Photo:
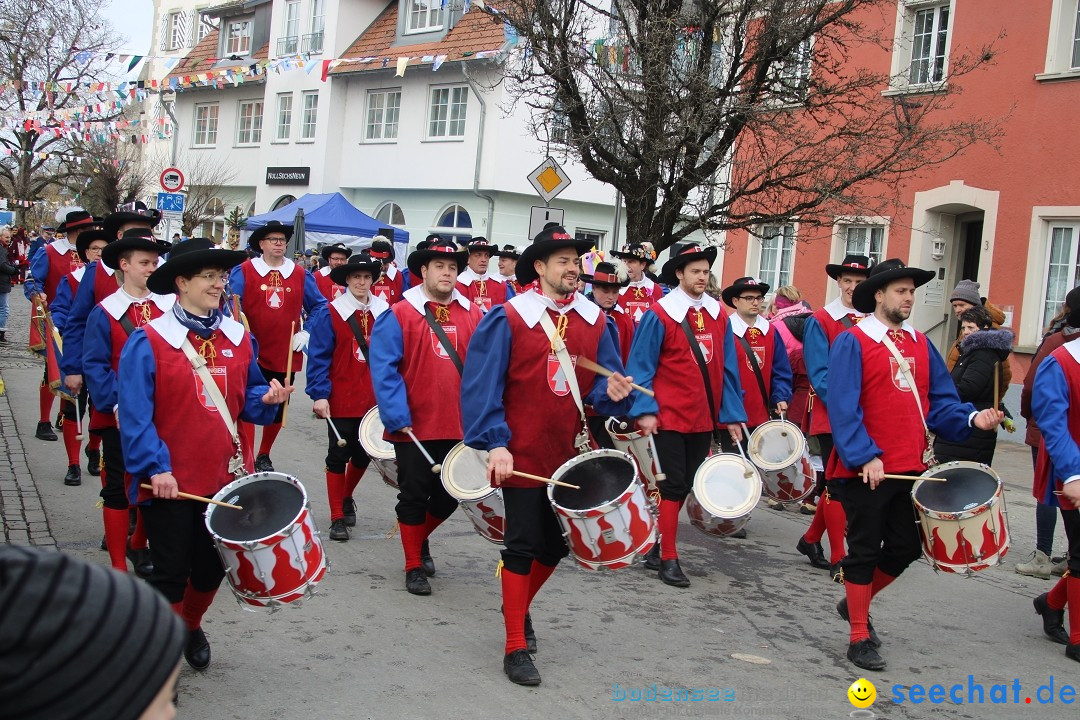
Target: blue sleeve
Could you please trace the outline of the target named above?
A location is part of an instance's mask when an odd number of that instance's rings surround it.
[[[382,422],[387,430],[395,432],[412,425],[405,383],[399,369],[403,356],[403,336],[401,326],[395,313],[389,310],[381,314],[375,321],[370,340],[370,368],[375,396]]]
[[[84,375],[82,367],[83,338],[87,319],[96,304],[94,290],[97,262],[95,261],[85,266],[83,278],[75,295],[65,322],[64,351],[60,364],[60,368],[64,375]]]
[[[651,390],[657,369],[660,352],[664,337],[664,328],[658,316],[650,310],[645,312],[634,333],[626,366],[627,374],[632,377],[635,383]],[[658,414],[660,408],[655,398],[635,390],[631,395],[632,402],[628,415],[632,418]]]
[[[467,446],[488,451],[500,447],[507,447],[511,437],[503,405],[503,396],[510,354],[511,334],[504,306],[495,306],[482,319],[471,337],[464,365],[461,386],[461,407],[464,432],[464,442]]]
[[[402,292],[411,288],[412,286],[412,282],[411,273],[406,269],[401,269],[400,271],[402,275]]]
[[[36,294],[43,292],[44,283],[47,277],[49,268],[48,255],[43,244],[37,252],[32,252],[30,260],[30,273],[27,277],[24,286],[24,294],[29,300]]]
[[[928,343],[928,349],[930,370],[929,405],[926,422],[929,429],[947,441],[961,443],[967,441],[971,434],[970,415],[977,411],[973,404],[961,402],[954,382],[941,356],[934,345],[925,337],[921,340]]]
[[[862,393],[862,354],[858,339],[850,332],[842,332],[834,341],[828,356],[828,373],[832,383],[834,400],[830,407],[829,415],[835,448],[844,466],[856,472],[868,462],[881,455],[882,451],[871,438],[863,425],[863,412],[859,401]]]
[[[792,397],[793,378],[790,362],[784,341],[779,332],[773,330],[772,334],[774,343],[770,387],[770,403],[773,408],[780,402],[790,402]]]
[[[604,416],[618,416],[625,415],[631,408],[633,394],[641,394],[634,390],[629,397],[619,402],[612,401],[607,394],[607,380],[598,374],[594,380],[592,390],[586,393],[583,389],[583,403],[593,406],[597,413]],[[597,363],[608,369],[621,374],[625,373],[619,350],[618,333],[614,320],[609,316],[602,313],[605,323],[605,328],[598,345],[597,352]]]
[[[827,372],[830,362],[830,347],[828,339],[819,322],[813,316],[805,321],[803,340],[803,355],[807,373],[813,391],[827,405]]]
[[[506,301],[508,301],[515,296],[515,292],[513,288],[509,282],[503,282],[504,286],[506,289]]]
[[[317,282],[312,274],[305,274],[304,293],[303,307],[307,315],[307,322],[311,322],[316,318],[319,313],[325,313],[327,302],[325,297],[318,288]]]
[[[53,324],[63,336],[66,319],[70,313],[70,309],[73,299],[70,282],[64,278],[58,285],[56,294],[49,308]]]
[[[325,311],[309,322],[307,327],[310,334],[308,349],[308,363],[306,371],[306,393],[313,401],[328,399],[331,391],[330,368],[336,340],[335,333],[332,325],[330,311]]]
[[[745,423],[747,419],[743,398],[743,392],[738,365],[738,356],[736,352],[734,337],[729,321],[725,325],[724,350],[723,387],[721,402],[718,414],[718,421],[723,424],[732,424]]]
[[[245,288],[244,276],[241,264],[234,267],[229,273],[228,284],[231,294],[239,297],[242,310],[242,300],[244,296]],[[239,322],[241,318],[234,318]],[[231,306],[232,298],[229,298]]]
[[[144,330],[139,328],[129,339],[121,353],[118,372],[125,378],[125,399],[119,406],[119,420],[120,436],[126,471],[139,480],[161,473],[171,471],[171,459],[168,449],[157,434],[153,421],[156,365],[151,346]],[[139,482],[131,482],[129,486],[129,500],[135,502]]]
[[[240,414],[240,419],[245,421],[264,426],[273,423],[278,408],[277,404],[266,404],[262,402],[262,398],[269,390],[269,386],[257,363],[258,355],[258,347],[257,342],[253,335],[246,333],[252,348],[252,353],[247,375],[245,399],[245,403]]]
[[[84,381],[95,407],[106,413],[111,412],[113,407],[117,405],[117,376],[111,365],[112,352],[111,319],[103,308],[99,305],[92,310],[88,319],[84,335],[82,365],[85,372]]]
[[[1066,480],[1080,474],[1080,449],[1071,434],[1068,422],[1070,395],[1063,368],[1055,357],[1049,355],[1039,366],[1035,376],[1032,394],[1032,414],[1038,425],[1053,467],[1053,477]]]

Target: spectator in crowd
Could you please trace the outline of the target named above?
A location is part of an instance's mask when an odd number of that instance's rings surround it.
[[[12,287],[12,279],[18,274],[18,270],[9,258],[9,254],[12,250],[12,232],[10,227],[4,226],[0,231],[0,342],[6,342],[7,323],[9,315],[9,298]]]
[[[1004,312],[981,296],[979,283],[971,280],[961,280],[950,296],[950,303],[958,322],[962,313],[970,308],[980,306],[985,308],[991,316],[994,330],[1001,328],[1005,320]],[[960,355],[960,344],[964,337],[963,332],[957,337],[946,358],[947,367],[951,372]],[[1005,366],[1001,386],[1006,387],[1010,384],[1012,375],[1010,366]]]

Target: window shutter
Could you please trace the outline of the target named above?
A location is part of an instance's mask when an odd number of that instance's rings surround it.
[[[178,31],[177,44],[177,48],[185,48],[190,46],[190,40],[194,34],[191,31],[191,24],[192,12],[180,12],[177,19]]]
[[[165,12],[160,18],[159,27],[159,50],[165,51],[170,49],[169,42],[170,42],[169,33],[169,13]]]

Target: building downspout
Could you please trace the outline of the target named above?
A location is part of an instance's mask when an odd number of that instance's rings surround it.
[[[494,199],[491,195],[481,192],[479,188],[483,146],[487,108],[483,95],[474,81],[469,74],[467,62],[462,62],[461,66],[463,75],[470,89],[478,99],[480,106],[480,116],[472,191],[475,196],[486,200],[488,206],[486,232],[489,242],[493,242],[493,227]]]

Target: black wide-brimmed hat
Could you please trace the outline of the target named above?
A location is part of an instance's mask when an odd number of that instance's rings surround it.
[[[104,230],[115,238],[120,228],[127,223],[144,223],[149,227],[154,227],[162,220],[160,211],[148,207],[140,200],[117,207],[115,212],[111,213],[104,218],[103,224]]]
[[[936,276],[936,272],[907,266],[899,258],[892,258],[879,263],[871,269],[866,280],[856,286],[852,298],[852,306],[860,312],[869,313],[874,311],[876,307],[875,295],[877,291],[884,288],[891,282],[902,279],[911,278],[914,282],[916,288],[926,284]]]
[[[1072,327],[1080,327],[1080,286],[1074,288],[1066,295],[1065,304],[1070,312],[1066,318],[1066,324]]]
[[[281,233],[285,235],[286,241],[290,240],[293,234],[293,226],[285,224],[275,220],[271,220],[264,225],[254,230],[248,238],[249,247],[254,251],[258,253],[262,252],[260,245],[261,240],[267,235],[273,232]]]
[[[102,229],[95,227],[91,227],[90,229],[79,232],[75,244],[76,250],[80,258],[84,263],[88,262],[86,253],[89,248],[90,244],[96,240],[104,240],[107,244],[117,240],[115,233],[111,235]]]
[[[697,243],[691,243],[680,248],[678,253],[669,258],[663,267],[658,279],[661,284],[672,286],[679,286],[679,281],[674,272],[683,267],[689,262],[703,259],[708,260],[710,267],[715,262],[717,255],[717,247],[712,245],[708,246],[703,246]],[[619,255],[620,258],[626,255]]]
[[[148,278],[147,286],[152,292],[160,294],[176,294],[175,279],[183,275],[189,275],[205,268],[218,268],[227,270],[245,261],[249,257],[246,251],[221,249],[210,240],[203,238],[193,238],[185,242],[177,244],[171,251],[169,259]]]
[[[407,257],[407,266],[413,278],[420,279],[422,275],[421,269],[434,259],[438,258],[456,261],[458,271],[465,266],[468,260],[468,251],[460,250],[454,242],[447,240],[438,240],[431,243],[428,247],[414,251]]]
[[[475,237],[468,242],[465,249],[471,254],[475,252],[487,252],[493,256],[498,255],[498,246],[488,242],[486,238],[482,237]]]
[[[109,243],[102,252],[101,261],[106,266],[115,270],[119,269],[120,254],[130,250],[139,250],[161,254],[168,253],[172,247],[171,243],[157,240],[149,228],[130,228],[124,232],[121,238]]]
[[[752,277],[743,277],[735,280],[732,285],[722,290],[721,297],[724,303],[730,307],[734,307],[733,298],[738,295],[747,290],[754,291],[759,291],[763,297],[768,293],[770,286]]]
[[[78,210],[67,213],[64,222],[57,228],[56,232],[61,233],[67,233],[71,231],[79,231],[88,229],[93,227],[100,226],[101,220],[93,217],[90,213],[83,210]],[[112,235],[115,237],[115,230]]]
[[[826,272],[833,280],[838,279],[839,275],[846,273],[868,275],[872,266],[870,260],[867,256],[850,254],[846,256],[841,264],[826,264]]]
[[[594,285],[617,287],[624,287],[628,285],[630,281],[628,275],[624,272],[620,274],[614,264],[607,262],[599,262],[595,265],[593,275],[581,274],[580,278],[585,282]]]
[[[647,265],[652,265],[656,259],[655,254],[647,247],[642,243],[626,243],[620,250],[613,250],[610,254],[615,257],[624,260],[633,259],[645,261]]]
[[[496,256],[516,260],[520,259],[520,253],[517,247],[511,244],[505,244],[493,254]]]
[[[324,261],[329,262],[330,255],[336,253],[342,253],[348,258],[353,255],[353,250],[341,242],[339,242],[323,247],[320,252],[320,255]],[[310,251],[304,254],[310,257]]]
[[[396,253],[392,242],[383,236],[375,236],[368,252],[371,257],[382,262],[389,262],[394,261],[396,257]]]
[[[352,254],[347,262],[330,270],[329,277],[337,285],[346,286],[349,275],[356,272],[369,272],[372,276],[372,283],[379,281],[382,271],[382,264],[380,260],[372,257],[365,252]]]
[[[549,224],[546,228],[536,235],[532,243],[524,248],[520,255],[516,273],[518,282],[523,286],[533,282],[539,278],[534,267],[534,262],[545,258],[555,251],[565,248],[573,248],[579,256],[589,251],[593,244],[591,240],[578,240],[571,236],[561,225]]]

